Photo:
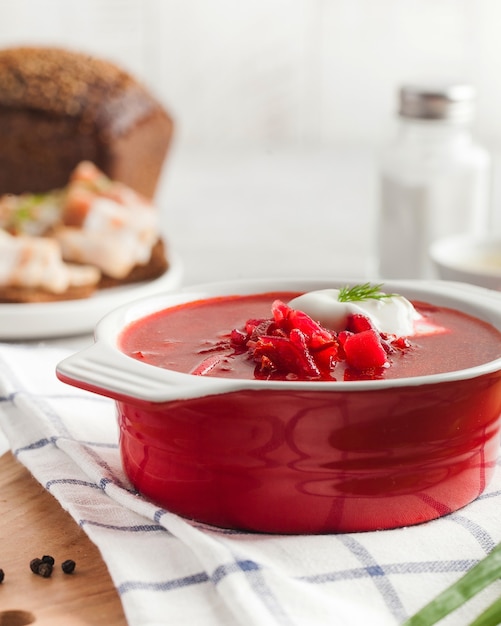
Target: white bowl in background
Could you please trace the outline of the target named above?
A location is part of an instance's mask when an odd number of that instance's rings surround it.
[[[442,238],[431,244],[429,251],[430,257],[441,279],[464,282],[495,290],[501,291],[501,236],[477,235],[462,234]]]

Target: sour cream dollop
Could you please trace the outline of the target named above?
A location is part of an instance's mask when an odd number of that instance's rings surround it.
[[[290,307],[302,311],[326,328],[338,332],[345,329],[349,315],[358,313],[367,316],[376,328],[381,332],[401,337],[415,335],[415,323],[422,318],[409,300],[399,295],[390,295],[382,298],[343,302],[338,301],[340,290],[336,289],[324,289],[306,293],[293,299],[288,303]]]

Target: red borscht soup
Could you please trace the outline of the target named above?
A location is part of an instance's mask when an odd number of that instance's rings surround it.
[[[413,302],[414,307],[430,327],[440,328],[439,332],[419,334],[404,339],[380,335],[378,340],[385,352],[384,363],[370,364],[366,367],[346,360],[347,351],[342,333],[333,333],[333,341],[326,340],[318,349],[314,345],[312,353],[319,366],[319,375],[308,369],[311,359],[308,350],[302,354],[301,333],[296,333],[299,337],[299,358],[297,352],[283,353],[295,342],[292,331],[287,337],[272,319],[272,308],[276,302],[286,303],[299,294],[278,292],[254,295],[219,297],[181,304],[155,313],[131,323],[122,333],[119,347],[128,356],[155,366],[189,374],[230,378],[255,378],[279,380],[349,380],[414,377],[469,368],[501,357],[501,333],[489,324],[459,311],[420,302]],[[275,367],[272,361],[278,350],[279,356],[296,364],[303,359],[305,365]],[[264,333],[256,339],[256,333],[264,324]],[[259,340],[266,349],[259,350]]]

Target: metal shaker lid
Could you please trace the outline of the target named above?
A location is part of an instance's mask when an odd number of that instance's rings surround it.
[[[468,84],[452,84],[442,86],[406,85],[401,87],[399,93],[399,115],[407,118],[437,120],[444,120],[454,122],[467,122],[472,120],[474,116],[476,93],[474,87]]]

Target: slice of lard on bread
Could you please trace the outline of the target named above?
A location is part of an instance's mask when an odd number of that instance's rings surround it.
[[[125,279],[136,265],[144,266],[150,261],[152,250],[158,239],[159,227],[158,212],[152,204],[139,194],[122,183],[111,181],[91,163],[85,162],[77,167],[69,183],[65,196],[61,218],[62,224],[55,229],[53,235],[61,246],[63,257],[67,261],[96,265],[104,275],[117,280]]]
[[[97,267],[90,265],[76,265],[67,263],[62,259],[61,250],[57,242],[53,238],[22,235],[12,235],[6,231],[0,230],[0,302],[35,302],[87,297],[94,292],[100,279],[100,273]]]
[[[0,241],[0,256],[3,270],[0,274],[0,302],[24,302],[57,300],[87,297],[100,288],[154,278],[164,273],[168,266],[162,240],[159,233],[158,211],[151,202],[124,184],[110,180],[91,162],[82,162],[77,166],[64,189],[41,194],[6,195],[0,198],[0,227],[3,231]]]

